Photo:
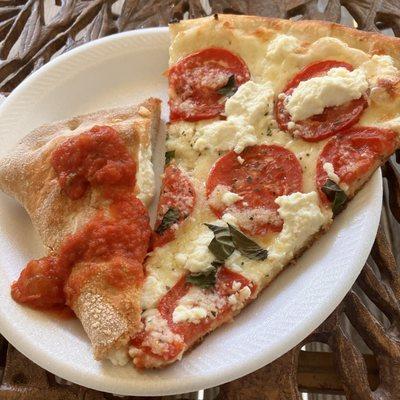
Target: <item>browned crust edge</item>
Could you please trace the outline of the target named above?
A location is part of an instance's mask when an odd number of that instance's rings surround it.
[[[400,60],[400,38],[386,36],[380,33],[366,32],[334,23],[326,21],[306,20],[296,21],[274,18],[244,15],[220,14],[216,14],[213,16],[188,20],[183,20],[178,23],[170,24],[169,27],[173,39],[177,33],[197,26],[206,25],[212,23],[222,23],[227,28],[234,28],[243,29],[250,32],[255,31],[259,28],[266,28],[281,33],[293,34],[300,39],[308,41],[313,41],[319,38],[327,36],[336,38],[346,42],[349,46],[357,48],[369,54],[386,54],[392,56],[399,64]]]

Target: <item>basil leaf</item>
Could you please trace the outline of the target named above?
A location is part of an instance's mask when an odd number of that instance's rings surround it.
[[[170,207],[164,215],[160,224],[159,225],[155,230],[156,233],[160,234],[167,230],[169,228],[174,224],[179,221],[179,219],[180,215],[179,210],[173,207]]]
[[[186,276],[186,282],[190,283],[196,286],[203,288],[207,288],[212,287],[215,285],[216,281],[216,276],[217,268],[213,268],[203,273],[195,274],[191,274]]]
[[[208,246],[208,247],[211,252],[215,257],[218,262],[222,264],[233,252],[235,248],[228,228],[209,224],[205,224],[209,229],[213,231],[214,237]]]
[[[340,213],[343,209],[348,199],[346,194],[335,182],[330,179],[328,179],[321,189],[324,194],[328,197],[332,204],[332,211],[334,216]]]
[[[236,84],[235,76],[233,74],[231,75],[230,75],[226,84],[222,87],[218,89],[217,88],[217,93],[226,97],[230,97],[237,91],[238,87]]]
[[[168,165],[171,161],[171,160],[175,158],[175,150],[170,150],[172,151],[167,151],[165,154],[165,165]]]
[[[265,260],[268,255],[268,251],[262,248],[255,242],[248,237],[233,226],[228,224],[229,231],[231,235],[232,241],[236,249],[243,255],[250,259],[257,260]]]

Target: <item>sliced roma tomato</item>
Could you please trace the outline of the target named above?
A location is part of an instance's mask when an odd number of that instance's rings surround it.
[[[166,345],[162,344],[165,348],[162,352],[154,353],[153,349],[147,346],[145,342],[149,335],[151,335],[151,331],[143,331],[139,333],[131,340],[131,344],[143,351],[144,355],[140,355],[135,358],[135,365],[140,368],[146,367],[145,359],[146,355],[165,360],[172,360],[178,356],[185,346],[189,346],[214,328],[233,316],[232,307],[228,302],[218,310],[218,314],[213,316],[213,318],[207,317],[197,323],[187,322],[173,323],[173,313],[179,302],[188,292],[193,285],[186,282],[186,275],[183,275],[173,287],[163,296],[158,305],[158,310],[161,316],[166,320],[171,331],[181,337],[184,341],[174,341]],[[205,296],[209,290],[213,291],[226,299],[232,294],[237,292],[237,288],[233,288],[235,282],[239,282],[242,287],[248,286],[253,294],[257,286],[243,276],[224,267],[221,267],[217,274],[215,289],[208,289],[204,291]]]
[[[335,172],[339,177],[341,182],[350,185],[359,179],[363,178],[372,170],[384,159],[390,155],[395,149],[396,145],[396,133],[392,130],[373,127],[354,127],[341,132],[329,140],[320,154],[317,162],[316,175],[316,182],[321,200],[327,203],[328,199],[321,189],[328,179],[327,173],[322,166],[326,163],[332,163]]]
[[[231,309],[227,303],[214,318],[205,318],[198,323],[187,322],[173,323],[173,313],[180,299],[185,296],[193,285],[186,282],[186,274],[169,291],[159,302],[158,309],[162,317],[167,320],[170,327],[173,332],[181,335],[184,339],[185,343],[189,345],[195,341],[201,336],[205,334],[216,321],[222,321]],[[224,267],[222,267],[218,270],[215,290],[221,297],[226,297],[236,291],[232,289],[234,280],[241,283],[242,287],[248,285],[253,293],[257,287],[250,281],[243,276]]]
[[[284,104],[285,100],[301,82],[312,78],[324,75],[332,68],[342,67],[352,71],[353,67],[348,63],[330,60],[317,62],[307,66],[298,73],[288,84],[283,92],[284,96],[279,96],[275,106],[275,116],[281,130],[292,132],[296,131],[295,137],[301,137],[305,140],[311,142],[319,141],[331,136],[343,129],[348,128],[357,123],[364,109],[369,105],[366,96],[351,101],[340,106],[332,107],[326,107],[322,113],[301,121],[297,121],[295,129],[289,130],[288,123],[292,121],[290,113],[286,109]]]
[[[213,118],[219,115],[224,109],[224,99],[228,96],[217,92],[231,82],[232,89],[236,88],[250,79],[250,73],[245,63],[240,57],[225,49],[221,48],[208,48],[189,55],[181,60],[170,68],[168,73],[169,77],[170,97],[169,103],[170,109],[170,120],[173,121],[179,120],[194,121]]]
[[[206,185],[206,192],[208,199],[214,190],[219,185],[225,186],[228,190],[241,196],[242,199],[227,207],[220,209],[212,208],[215,215],[219,218],[228,211],[234,215],[243,212],[248,213],[251,220],[250,229],[248,224],[241,223],[240,218],[238,222],[242,230],[254,235],[262,235],[270,231],[281,231],[283,223],[277,211],[278,205],[274,202],[277,197],[295,192],[302,191],[302,169],[295,155],[290,151],[280,146],[274,145],[256,145],[245,149],[240,155],[241,159],[239,163],[237,154],[232,151],[220,158],[214,165],[208,177]],[[254,216],[250,211],[254,210]],[[261,215],[259,219],[256,214]]]
[[[160,247],[174,239],[177,226],[188,217],[192,213],[196,199],[194,187],[189,179],[177,166],[170,164],[165,169],[161,192],[158,207],[157,218],[152,239],[152,248]],[[174,223],[165,229],[161,226],[165,215],[169,213],[176,216]]]

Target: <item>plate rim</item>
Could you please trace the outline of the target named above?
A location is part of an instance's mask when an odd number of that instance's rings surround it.
[[[118,387],[119,383],[115,378],[111,377],[111,384],[98,374],[91,373],[92,379],[89,383],[85,380],[88,376],[83,376],[70,365],[57,359],[51,358],[51,354],[44,352],[35,352],[29,341],[24,340],[24,336],[20,334],[16,335],[12,333],[12,326],[6,326],[5,320],[0,316],[0,330],[2,335],[19,351],[39,366],[63,378],[88,388],[116,394],[125,395],[151,396],[176,394],[188,392],[188,387],[179,379],[170,379],[167,388],[160,392],[160,388],[155,390],[148,386],[146,390],[143,386],[137,389],[133,385],[130,389]],[[356,261],[360,264],[360,268],[354,268],[351,278],[347,280],[347,284],[341,286],[340,295],[336,296],[336,302],[329,301],[328,311],[319,313],[309,318],[307,325],[296,331],[296,334],[279,343],[279,350],[275,352],[275,356],[266,362],[264,353],[260,352],[259,357],[253,358],[245,365],[237,365],[233,367],[226,368],[226,372],[223,376],[205,377],[191,377],[190,392],[219,385],[237,379],[254,371],[275,360],[299,343],[298,337],[302,337],[301,341],[323,322],[342,300],[353,284],[363,267],[372,246],[379,221],[379,216],[376,222],[376,229],[368,238],[370,243],[365,248],[365,253]],[[7,98],[0,106],[0,118],[14,102],[18,100],[19,95],[29,88],[30,84],[64,61],[90,49],[104,43],[122,40],[126,37],[139,36],[145,36],[153,33],[164,35],[168,34],[168,27],[155,27],[124,32],[115,34],[89,42],[58,56],[27,77]],[[380,215],[382,203],[382,177],[380,171],[376,171],[371,180],[375,180],[379,190],[380,201],[379,210],[374,213]],[[187,387],[183,392],[180,388]],[[162,381],[161,377],[156,378]]]

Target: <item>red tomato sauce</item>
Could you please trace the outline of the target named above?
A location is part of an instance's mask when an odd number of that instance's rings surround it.
[[[90,186],[112,186],[133,187],[135,183],[136,165],[129,153],[122,139],[113,128],[106,126],[95,126],[89,131],[67,140],[60,145],[53,151],[51,159],[52,166],[57,174],[60,187],[64,191],[66,195],[72,199],[78,199],[82,197]]]
[[[135,282],[141,282],[143,278],[142,264],[146,254],[151,233],[147,211],[141,201],[132,194],[135,183],[136,166],[124,143],[116,131],[107,126],[101,127],[96,126],[89,131],[67,140],[57,147],[52,154],[52,165],[57,174],[60,187],[67,196],[73,199],[80,199],[92,185],[102,189],[102,196],[110,202],[108,209],[100,209],[92,219],[78,231],[64,239],[57,254],[52,254],[38,260],[31,260],[21,273],[20,277],[12,286],[11,293],[14,300],[39,309],[52,309],[67,304],[71,306],[84,285],[93,276],[101,271],[107,284],[120,288]],[[79,263],[83,263],[78,273],[74,273],[72,279],[68,279],[72,268]]]

